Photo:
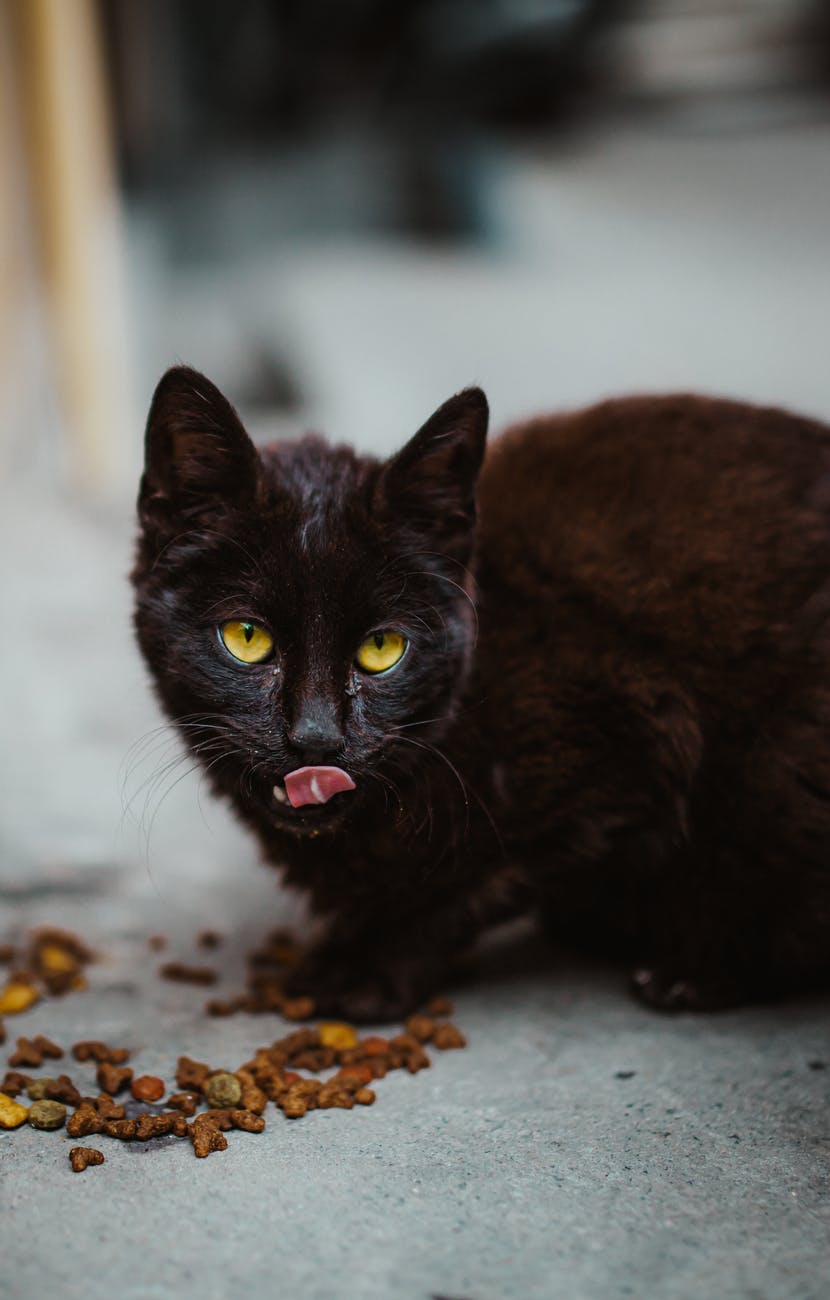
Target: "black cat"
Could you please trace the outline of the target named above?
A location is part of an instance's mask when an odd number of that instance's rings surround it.
[[[658,1007],[720,1006],[816,983],[830,974],[830,428],[783,412],[691,396],[626,399],[512,428],[484,454],[488,407],[480,389],[466,389],[444,404],[397,455],[383,463],[314,437],[255,449],[231,406],[206,378],[176,367],[158,385],[148,420],[135,581],[137,635],[163,705],[218,792],[257,834],[267,855],[330,921],[328,940],[294,973],[293,992],[312,992],[321,1011],[366,1019],[396,1018],[438,987],[452,961],[486,925],[535,909],[559,937],[629,961],[639,994]]]

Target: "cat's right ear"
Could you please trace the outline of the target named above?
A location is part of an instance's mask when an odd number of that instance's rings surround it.
[[[152,399],[145,435],[145,466],[138,499],[138,515],[145,532],[162,540],[185,527],[218,516],[229,508],[252,499],[258,486],[259,457],[234,408],[206,377],[187,366],[169,368],[160,381]]]

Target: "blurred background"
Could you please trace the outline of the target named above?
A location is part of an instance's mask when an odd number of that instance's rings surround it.
[[[9,899],[63,873],[137,864],[135,877],[164,897],[255,855],[218,809],[196,814],[197,783],[168,746],[131,641],[128,573],[145,409],[160,372],[180,359],[205,371],[229,394],[258,439],[314,427],[371,451],[389,452],[453,391],[475,381],[488,390],[496,428],[523,415],[635,390],[698,389],[781,404],[830,419],[827,348],[830,277],[830,7],[822,0],[173,0],[0,0],[0,536],[7,629],[0,667],[4,723],[1,868]]]

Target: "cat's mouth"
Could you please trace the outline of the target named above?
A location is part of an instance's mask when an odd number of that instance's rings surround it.
[[[304,824],[317,825],[338,820],[343,810],[339,798],[333,807],[329,802],[339,795],[356,789],[354,780],[342,768],[325,766],[307,766],[288,773],[273,786],[275,810],[298,828]]]

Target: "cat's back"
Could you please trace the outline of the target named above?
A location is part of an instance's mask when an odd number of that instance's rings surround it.
[[[621,617],[666,631],[673,620],[681,637],[722,625],[736,644],[774,623],[786,624],[828,575],[830,560],[830,427],[778,410],[718,399],[677,395],[611,400],[582,411],[537,419],[510,429],[489,449],[482,476],[480,495],[482,565],[490,580],[537,600],[578,592]]]

